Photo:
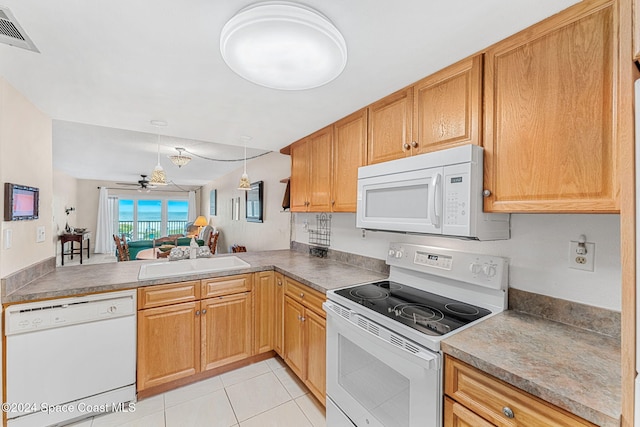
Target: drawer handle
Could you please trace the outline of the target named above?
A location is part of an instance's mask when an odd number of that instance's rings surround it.
[[[508,418],[513,419],[514,417],[515,416],[513,410],[508,407],[504,407],[502,410],[503,414]]]

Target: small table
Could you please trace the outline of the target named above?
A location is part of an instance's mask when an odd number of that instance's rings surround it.
[[[91,232],[84,232],[82,233],[65,233],[59,236],[59,240],[61,241],[61,265],[64,266],[64,255],[70,255],[70,259],[73,259],[73,254],[80,254],[80,264],[82,264],[83,258],[83,254],[84,242],[86,239],[87,243],[86,251],[87,253],[87,258],[90,258],[90,244]],[[66,242],[70,242],[70,250],[66,252],[64,246]],[[79,242],[80,246],[79,249],[74,247],[74,242]]]
[[[148,249],[144,249],[139,251],[136,256],[135,260],[148,260],[155,259],[157,258],[157,254],[160,252],[158,248],[150,248]]]

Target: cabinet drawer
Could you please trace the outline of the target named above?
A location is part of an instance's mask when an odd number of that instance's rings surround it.
[[[248,292],[252,290],[252,274],[241,274],[243,275],[238,275],[215,278],[202,280],[201,289],[201,297],[205,298],[232,294],[244,292]]]
[[[311,309],[324,317],[326,317],[322,304],[326,299],[325,295],[306,286],[292,279],[285,277],[285,294],[307,307]]]
[[[143,309],[185,302],[194,301],[200,299],[200,281],[188,281],[178,283],[162,285],[157,285],[140,288],[138,290],[138,309]]]
[[[593,426],[595,425],[548,403],[449,356],[445,356],[445,394],[449,396],[478,415],[498,426],[525,426],[529,427],[578,426]],[[513,416],[509,418],[503,412],[512,411]]]

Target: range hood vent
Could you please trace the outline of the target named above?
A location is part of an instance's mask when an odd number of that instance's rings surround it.
[[[0,43],[6,44],[17,47],[36,52],[39,52],[35,45],[22,28],[8,8],[0,6]]]

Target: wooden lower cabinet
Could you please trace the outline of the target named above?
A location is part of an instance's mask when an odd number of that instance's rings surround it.
[[[201,301],[201,370],[207,370],[248,358],[252,355],[253,341],[252,328],[253,330],[252,303],[251,294],[247,293],[237,294],[208,299]]]
[[[254,279],[255,283],[253,294],[254,298],[254,335],[255,339],[254,346],[255,354],[258,354],[273,350],[275,345],[276,323],[276,295],[275,274],[272,270],[263,272],[255,273]]]
[[[451,399],[445,396],[444,407],[444,427],[494,427],[494,425],[488,422],[467,408]]]
[[[138,311],[138,326],[137,330],[138,338],[137,385],[139,391],[144,389],[176,380],[193,375],[200,370],[200,324],[197,313],[200,308],[200,302],[189,302]]]
[[[482,427],[496,426],[501,427],[595,427],[595,425],[581,418],[525,392],[450,356],[445,355],[445,370],[444,374],[445,396],[444,427],[461,427],[465,426]]]
[[[209,280],[187,282],[139,288],[139,302],[137,336],[137,392],[157,386],[186,378],[198,373],[250,357],[253,353],[253,323],[252,274],[216,278],[215,283]],[[200,296],[217,295],[199,301]],[[196,299],[190,302],[182,302],[185,298]],[[224,295],[223,288],[230,294]]]
[[[306,384],[314,395],[324,402],[326,386],[326,319],[316,314],[310,310],[305,311],[306,334],[307,366]]]
[[[288,278],[285,278],[284,313],[283,319],[284,325],[284,335],[283,348],[284,360],[291,369],[305,384],[316,398],[324,405],[326,388],[326,317],[318,302],[324,299],[323,295],[311,289]]]
[[[287,296],[285,296],[284,309],[284,360],[287,364],[298,377],[304,380],[306,372],[305,365],[305,356],[306,352],[304,340],[304,326],[301,320],[304,318],[305,310],[303,306]]]
[[[283,356],[283,348],[284,324],[283,320],[284,302],[284,276],[280,273],[275,272],[275,293],[274,297],[275,307],[274,309],[275,319],[274,349],[278,355]]]

